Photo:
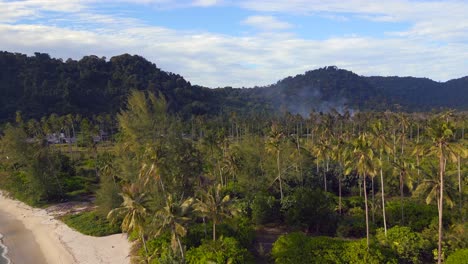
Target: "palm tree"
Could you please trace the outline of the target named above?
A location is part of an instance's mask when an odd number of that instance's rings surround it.
[[[230,218],[238,213],[238,209],[234,207],[234,200],[228,195],[223,196],[222,191],[222,187],[219,183],[218,185],[210,187],[207,191],[201,191],[200,193],[201,197],[195,202],[194,207],[197,212],[202,216],[211,219],[213,227],[213,241],[217,240],[216,239],[216,225],[222,222],[226,218]]]
[[[348,161],[347,167],[346,174],[350,174],[351,170],[356,169],[357,173],[363,176],[365,204],[366,229],[367,247],[369,247],[369,224],[368,203],[366,185],[366,180],[367,176],[373,177],[375,174],[375,168],[374,153],[371,147],[371,141],[366,133],[361,133],[359,137],[352,142],[350,153],[351,157]]]
[[[454,128],[448,119],[450,113],[447,113],[433,119],[427,130],[428,135],[432,140],[432,145],[427,150],[427,155],[438,158],[439,168],[439,194],[438,211],[439,217],[438,240],[438,264],[442,263],[442,259],[443,213],[444,189],[444,182],[446,163],[447,160],[457,162],[457,153],[461,153],[464,157],[468,151],[460,146],[460,145],[452,141]]]
[[[404,197],[404,189],[405,183],[411,190],[412,188],[412,179],[410,173],[411,169],[413,169],[414,165],[401,156],[399,156],[396,160],[391,162],[393,166],[394,170],[394,173],[399,176],[399,182],[401,210],[401,223],[403,226],[404,222],[404,205],[403,201]]]
[[[379,120],[378,122],[374,123],[371,128],[372,142],[373,147],[378,150],[379,155],[378,157],[378,161],[380,176],[381,186],[382,208],[382,214],[383,218],[384,230],[385,238],[387,235],[386,215],[385,208],[385,194],[384,189],[383,166],[383,158],[382,160],[383,153],[387,153],[391,152],[391,148],[389,143],[384,129],[382,124]]]
[[[136,183],[131,184],[127,184],[122,187],[122,193],[120,194],[123,199],[121,206],[110,211],[106,217],[115,223],[119,219],[124,218],[121,225],[122,231],[129,233],[135,231],[139,233],[142,242],[146,253],[148,254],[145,239],[145,220],[148,214],[147,202],[149,201],[147,193],[143,189],[143,185]]]
[[[276,153],[277,176],[274,180],[278,180],[280,189],[280,197],[281,203],[283,200],[283,188],[282,184],[283,182],[282,178],[280,158],[281,150],[281,144],[283,140],[284,136],[284,134],[278,129],[276,125],[273,125],[267,142],[267,151],[271,153]]]
[[[189,198],[184,200],[177,201],[172,195],[168,195],[166,199],[166,205],[155,212],[153,222],[158,229],[156,234],[159,235],[164,230],[168,230],[172,233],[171,245],[174,252],[178,247],[183,261],[184,259],[184,252],[183,247],[181,243],[180,238],[185,236],[187,233],[186,224],[191,220],[190,215],[192,212],[194,200],[193,198]]]

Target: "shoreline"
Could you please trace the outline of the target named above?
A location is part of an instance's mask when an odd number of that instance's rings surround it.
[[[19,201],[14,200],[7,197],[0,192],[0,223],[4,222],[0,227],[0,232],[5,235],[3,241],[8,250],[8,256],[12,263],[32,263],[24,260],[24,254],[12,254],[16,251],[23,252],[30,252],[36,250],[36,253],[31,253],[40,261],[34,261],[34,263],[63,264],[102,264],[111,263],[122,264],[126,264],[130,263],[130,245],[125,234],[119,234],[103,237],[95,237],[84,235],[72,229],[62,222],[54,218],[55,217],[44,209],[33,208]],[[9,235],[5,232],[8,228],[12,229]],[[40,262],[42,256],[45,262]]]
[[[6,261],[6,264],[11,264],[11,261],[9,257],[7,256],[8,252],[8,248],[7,246],[3,244],[3,238],[4,238],[3,234],[0,233],[0,247],[2,250],[2,254],[0,256],[2,258]]]

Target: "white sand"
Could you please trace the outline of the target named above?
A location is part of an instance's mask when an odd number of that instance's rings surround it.
[[[33,208],[21,202],[7,198],[0,193],[0,209],[6,212],[22,222],[25,227],[32,232],[35,239],[49,264],[96,264],[113,263],[117,264],[126,263],[130,263],[130,257],[128,257],[130,249],[130,244],[125,235],[120,234],[104,237],[93,237],[84,235],[73,230],[60,221],[55,219],[43,209],[39,209]]]

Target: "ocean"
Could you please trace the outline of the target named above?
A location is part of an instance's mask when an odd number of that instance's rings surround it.
[[[4,235],[0,234],[0,264],[10,264],[10,260],[8,259],[6,255],[7,253],[7,248],[2,244],[2,240],[3,236]]]

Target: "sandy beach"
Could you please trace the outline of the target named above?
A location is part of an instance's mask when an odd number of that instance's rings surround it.
[[[130,245],[125,235],[120,234],[104,237],[93,237],[84,235],[73,230],[60,221],[56,219],[45,210],[33,208],[21,202],[7,198],[0,193],[0,233],[5,234],[4,243],[8,248],[8,255],[14,263],[35,263],[40,264],[44,263],[53,264],[89,264],[112,263],[121,264],[130,263],[130,259],[128,256],[130,249]]]

